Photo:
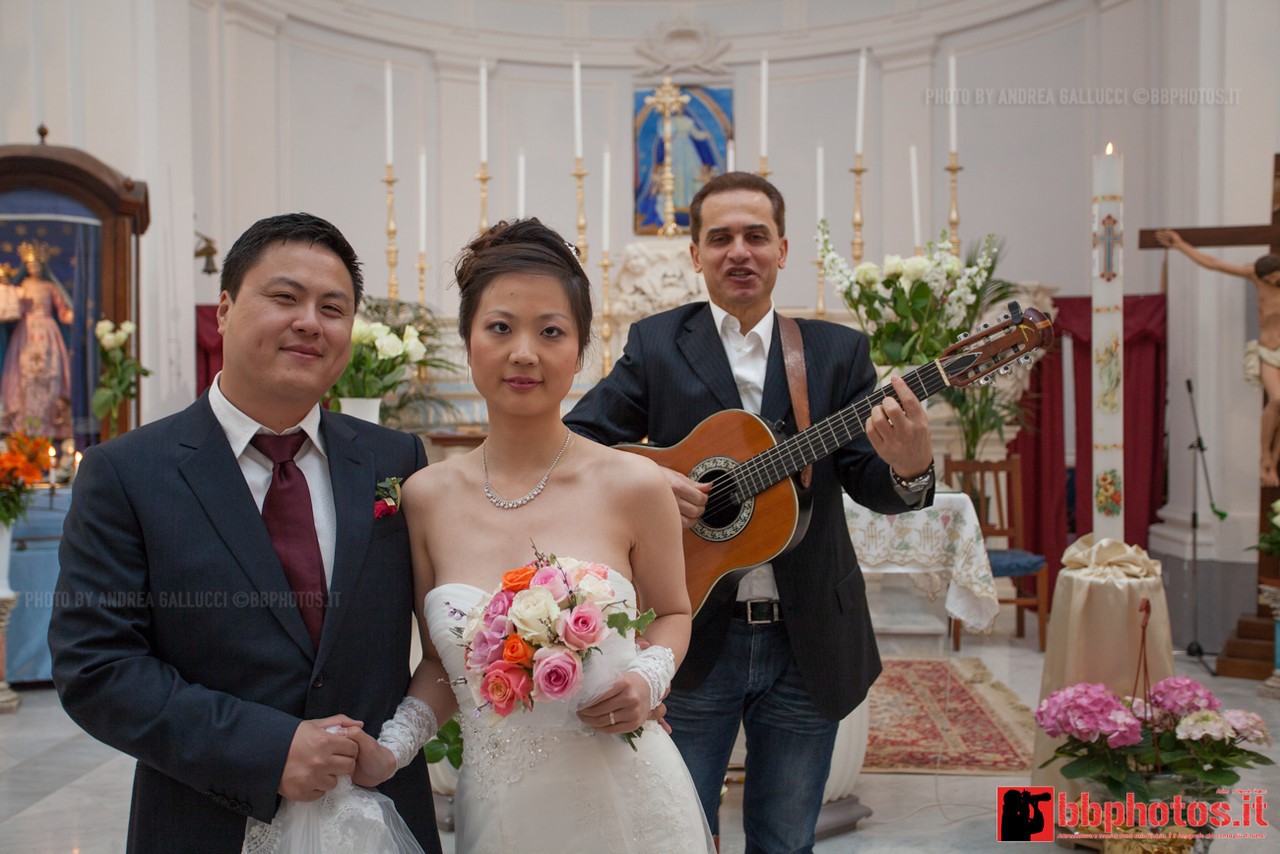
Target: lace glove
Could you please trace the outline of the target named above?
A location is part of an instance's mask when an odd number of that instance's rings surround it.
[[[637,654],[626,670],[640,675],[648,685],[650,693],[650,710],[659,705],[671,683],[675,673],[674,652],[669,648],[658,645],[652,645]]]
[[[416,697],[404,696],[393,717],[384,723],[377,740],[380,745],[390,750],[395,757],[397,770],[406,767],[420,751],[428,740],[435,735],[439,727],[435,715],[430,706]]]

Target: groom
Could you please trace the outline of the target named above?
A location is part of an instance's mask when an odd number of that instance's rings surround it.
[[[362,293],[362,275],[352,247],[333,225],[306,213],[259,220],[237,240],[224,261],[217,323],[224,340],[224,367],[208,392],[184,411],[89,450],[83,458],[61,544],[57,601],[50,629],[54,680],[68,714],[91,735],[137,758],[127,849],[133,852],[239,852],[249,817],[270,823],[283,798],[304,802],[319,798],[355,767],[356,743],[349,734],[360,723],[372,736],[393,715],[408,686],[413,585],[406,526],[400,514],[374,520],[375,485],[389,477],[406,478],[426,463],[420,439],[322,410],[318,403],[349,362],[352,321]],[[440,852],[425,764],[422,754],[382,786],[426,852]],[[272,438],[289,445],[288,433],[296,437],[288,452],[273,451]]]

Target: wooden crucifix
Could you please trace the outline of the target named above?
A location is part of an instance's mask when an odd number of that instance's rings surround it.
[[[1139,249],[1177,248],[1203,267],[1250,280],[1257,290],[1260,329],[1259,342],[1261,359],[1260,373],[1264,388],[1264,407],[1261,442],[1259,532],[1271,529],[1271,504],[1280,498],[1276,463],[1280,458],[1280,351],[1280,343],[1280,265],[1274,256],[1280,256],[1280,153],[1274,159],[1271,204],[1271,223],[1266,225],[1140,230]],[[1269,611],[1260,608],[1257,617],[1244,616],[1218,659],[1218,673],[1262,679],[1271,673],[1271,651],[1255,653],[1236,652],[1232,646],[1245,647],[1239,640],[1265,631],[1262,637],[1271,637]],[[1267,246],[1271,255],[1260,258],[1257,265],[1228,264],[1198,251],[1192,247],[1224,247],[1229,246]],[[1280,583],[1280,563],[1277,558],[1258,552],[1258,579],[1270,583]],[[1174,240],[1168,232],[1175,232],[1178,239]]]

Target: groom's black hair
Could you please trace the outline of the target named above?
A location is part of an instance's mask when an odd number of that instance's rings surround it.
[[[235,242],[223,260],[221,278],[221,289],[235,299],[247,273],[259,260],[263,252],[273,243],[295,241],[324,246],[338,256],[351,276],[355,306],[359,306],[363,293],[363,278],[359,261],[353,248],[336,226],[321,218],[307,213],[300,212],[279,215],[262,219],[250,226]]]

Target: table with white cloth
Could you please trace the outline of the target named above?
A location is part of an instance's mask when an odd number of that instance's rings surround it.
[[[864,573],[909,573],[913,584],[928,595],[931,601],[946,587],[945,607],[947,614],[972,632],[989,632],[1000,608],[979,519],[969,495],[938,490],[931,506],[920,510],[883,516],[857,504],[846,495],[844,501],[846,520],[859,563]]]

